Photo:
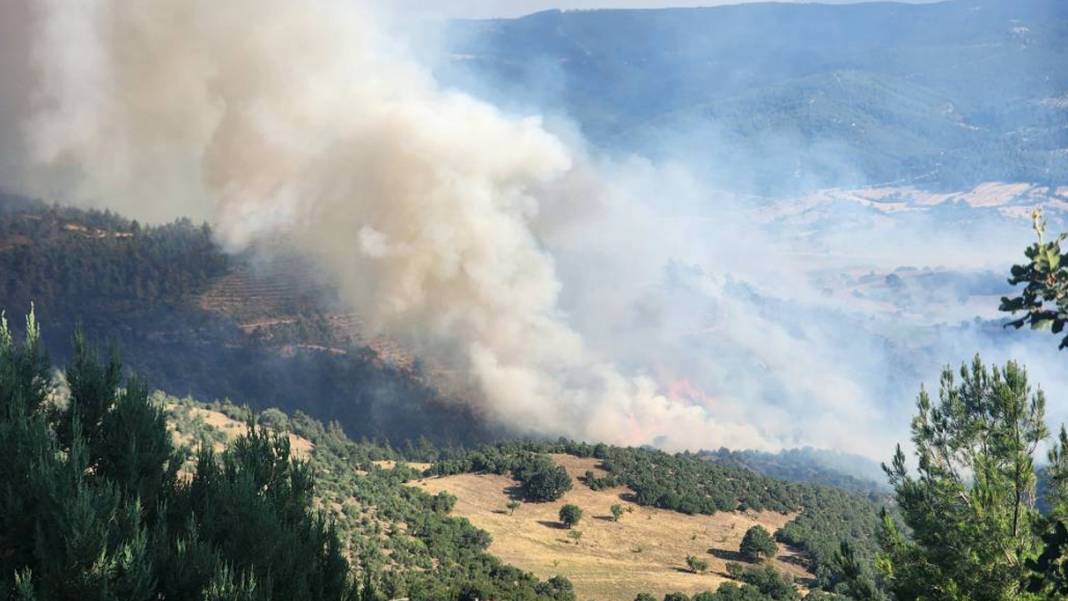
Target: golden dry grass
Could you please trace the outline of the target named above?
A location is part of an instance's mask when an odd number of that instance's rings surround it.
[[[668,592],[679,591],[689,594],[715,589],[727,579],[725,565],[736,551],[747,528],[759,523],[773,532],[794,517],[770,512],[720,513],[713,516],[693,516],[630,504],[620,499],[626,488],[593,491],[577,480],[572,490],[557,502],[521,505],[511,516],[507,513],[508,490],[517,483],[508,476],[465,474],[418,481],[412,484],[432,494],[445,490],[459,498],[452,514],[468,518],[474,525],[489,532],[493,537],[490,553],[543,579],[560,574],[571,580],[581,601],[631,601],[640,592],[648,592],[659,598]],[[583,533],[577,544],[557,522],[560,506],[569,503],[578,505],[585,514],[576,529]],[[565,467],[574,479],[589,469],[596,471],[597,460],[554,454],[552,459]],[[793,551],[782,549],[773,564],[777,569],[802,578],[811,576],[797,565]],[[686,567],[687,555],[695,555],[709,562],[710,569],[704,574],[691,574]],[[633,508],[618,522],[611,522],[610,506],[616,503]]]
[[[232,440],[247,433],[248,429],[245,423],[235,420],[220,412],[194,407],[188,408],[189,416],[195,419],[199,417],[204,423],[224,433],[228,441]],[[300,458],[307,458],[315,447],[309,440],[291,433],[288,436],[293,457]],[[175,429],[172,423],[168,423],[168,427],[176,444],[184,445],[193,444],[192,434],[179,432]],[[217,443],[214,448],[217,453],[225,449],[225,444]]]

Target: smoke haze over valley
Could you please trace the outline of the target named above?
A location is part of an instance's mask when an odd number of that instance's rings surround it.
[[[940,367],[982,353],[987,360],[1019,359],[1049,392],[1052,421],[1068,419],[1063,370],[1048,340],[1004,329],[997,308],[1009,267],[1032,238],[1030,210],[1043,206],[1053,232],[1068,228],[1068,12],[1056,0],[949,2],[934,5],[808,6],[767,5],[658,12],[639,26],[629,11],[545,13],[518,20],[430,22],[350,1],[167,0],[158,2],[15,0],[0,7],[0,66],[7,82],[0,94],[0,188],[52,201],[109,209],[153,223],[184,217],[209,220],[224,248],[237,254],[266,246],[299,253],[329,280],[370,336],[387,335],[450,379],[478,417],[521,433],[677,449],[820,447],[883,458],[905,434],[919,384],[933,385]],[[989,90],[990,73],[1000,72],[1004,86]]]

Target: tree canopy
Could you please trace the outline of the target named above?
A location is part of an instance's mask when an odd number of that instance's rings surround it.
[[[0,463],[0,587],[25,599],[121,599],[128,600],[207,598],[276,599],[350,599],[356,590],[334,528],[311,510],[312,480],[308,466],[291,458],[288,439],[251,426],[248,434],[218,456],[206,447],[195,456],[195,472],[179,478],[183,457],[172,443],[161,409],[150,402],[147,386],[134,378],[126,378],[115,354],[105,363],[83,337],[76,337],[72,362],[65,371],[69,390],[65,404],[55,400],[33,313],[29,314],[24,343],[16,345],[5,320],[0,320],[0,450],[6,459]]]
[[[1042,549],[1041,532],[1049,521],[1036,510],[1036,478],[1034,452],[1047,437],[1044,393],[1030,386],[1025,369],[1012,361],[1000,367],[987,366],[977,356],[970,365],[962,365],[957,378],[949,367],[943,371],[937,403],[921,388],[911,429],[919,474],[912,476],[900,445],[887,471],[908,535],[889,514],[885,514],[881,542],[884,551],[879,563],[891,591],[900,599],[991,601],[1034,598],[1024,585],[1030,580],[1028,561]],[[1064,499],[1053,499],[1054,505],[1062,505]],[[1057,447],[1053,452],[1059,455],[1065,450]]]
[[[748,560],[754,562],[762,560],[774,558],[778,550],[778,547],[771,535],[762,525],[754,525],[747,530],[741,542],[739,551],[742,556]]]

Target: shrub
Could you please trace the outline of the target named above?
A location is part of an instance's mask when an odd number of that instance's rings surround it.
[[[583,514],[582,509],[573,504],[567,504],[560,509],[559,516],[561,522],[570,529],[579,522]]]
[[[777,553],[778,549],[777,545],[771,535],[766,529],[759,525],[755,525],[748,530],[744,536],[739,549],[742,556],[749,561],[754,562],[760,561],[766,559],[774,558]]]
[[[686,558],[687,567],[694,573],[702,573],[708,570],[709,565],[707,561],[692,555]]]

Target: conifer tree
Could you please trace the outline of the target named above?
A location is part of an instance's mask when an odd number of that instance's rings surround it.
[[[309,465],[292,459],[288,437],[255,427],[218,456],[206,447],[198,453],[195,471],[187,482],[176,478],[182,455],[171,440],[161,408],[152,404],[145,384],[135,378],[125,380],[116,353],[105,364],[81,333],[75,337],[73,359],[65,374],[71,390],[66,408],[45,404],[50,385],[35,318],[29,315],[25,342],[16,345],[5,320],[0,319],[0,456],[0,597],[55,600],[146,601],[151,599],[332,600],[357,598],[334,526],[310,511],[314,483]]]
[[[880,562],[892,591],[901,599],[996,601],[1027,598],[1021,587],[1026,575],[1025,560],[1039,549],[1033,529],[1040,519],[1035,508],[1035,473],[1032,453],[1047,434],[1044,418],[1045,400],[1041,390],[1031,391],[1025,370],[1015,363],[988,369],[977,356],[970,366],[961,366],[959,382],[949,368],[943,372],[937,405],[921,388],[912,429],[919,470],[917,478],[910,474],[900,445],[890,466],[885,466],[904,520],[912,534],[907,538],[890,516],[885,514],[881,538],[884,554]]]

